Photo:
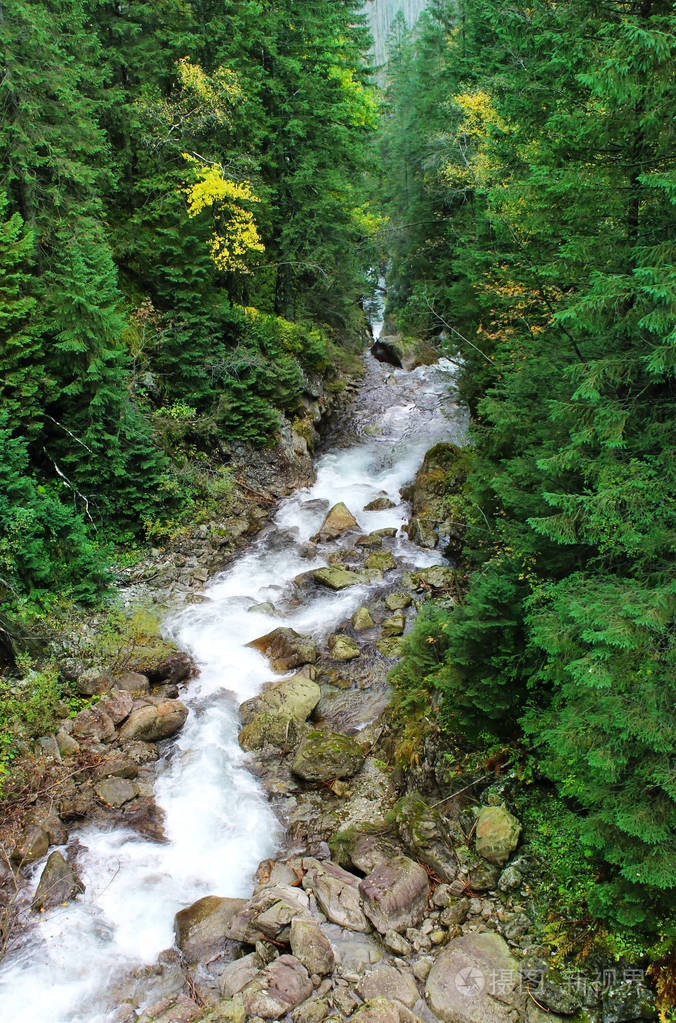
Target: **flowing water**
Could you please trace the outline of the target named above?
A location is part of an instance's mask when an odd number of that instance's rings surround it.
[[[284,835],[238,744],[238,704],[258,692],[272,675],[265,659],[244,644],[281,624],[322,640],[384,584],[359,585],[337,593],[318,590],[299,603],[293,581],[298,574],[327,564],[327,557],[341,542],[308,548],[307,541],[319,528],[328,506],[344,500],[365,532],[404,524],[409,508],[401,502],[399,488],[413,477],[427,449],[439,439],[462,441],[465,417],[452,400],[452,367],[445,362],[406,373],[367,359],[368,372],[346,426],[352,440],[318,458],[315,485],[299,490],[280,504],[274,519],[245,553],[206,587],[204,603],[188,606],[166,622],[166,632],[195,657],[201,671],[180,696],[191,709],[184,729],[169,744],[158,766],[155,797],[165,816],[166,843],[153,842],[130,831],[87,826],[70,837],[79,843],[78,869],[87,891],[78,901],[42,914],[20,947],[0,967],[0,1020],[4,1023],[102,1023],[113,1018],[104,996],[116,977],[144,963],[150,963],[173,942],[173,919],[176,911],[207,894],[235,897],[249,894],[252,876],[259,861],[276,853]],[[401,570],[440,561],[437,552],[422,550],[399,534],[392,549]],[[367,502],[386,494],[396,505],[387,511],[362,512]],[[278,606],[278,616],[248,611],[252,604],[269,601]],[[35,870],[31,885],[36,886],[42,863]]]

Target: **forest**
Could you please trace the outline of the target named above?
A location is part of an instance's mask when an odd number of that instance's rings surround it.
[[[425,601],[392,677],[397,711],[417,742],[435,705],[438,740],[451,756],[503,763],[519,780],[519,803],[556,875],[548,896],[566,923],[606,929],[618,957],[638,949],[664,968],[653,976],[664,997],[675,995],[673,904],[676,881],[675,549],[676,187],[676,16],[670,0],[431,0],[414,30],[395,20],[384,84],[376,83],[365,14],[359,0],[137,0],[0,0],[0,640],[13,659],[23,636],[63,610],[105,606],[115,559],[156,543],[165,523],[189,518],[201,503],[218,498],[227,445],[269,446],[298,408],[306,377],[351,368],[364,347],[365,312],[382,272],[386,277],[386,323],[406,337],[427,339],[457,365],[458,394],[471,416],[468,444],[443,483],[448,507],[462,516],[458,599]]]

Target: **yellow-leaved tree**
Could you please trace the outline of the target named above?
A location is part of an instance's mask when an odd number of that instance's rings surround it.
[[[215,223],[215,227],[209,241],[211,258],[221,271],[249,272],[247,257],[256,252],[264,251],[251,206],[259,200],[248,183],[240,183],[226,177],[221,165],[216,162],[209,162],[184,152],[184,157],[191,166],[191,181],[185,189],[189,216],[196,217],[207,207],[211,207]]]

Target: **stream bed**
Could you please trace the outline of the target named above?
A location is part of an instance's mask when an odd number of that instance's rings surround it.
[[[172,946],[174,913],[205,895],[247,896],[259,861],[275,855],[285,840],[282,826],[238,743],[238,705],[258,692],[272,676],[267,660],[246,643],[282,625],[312,636],[321,646],[329,635],[382,588],[392,586],[393,577],[336,592],[318,588],[301,597],[293,580],[303,573],[325,566],[341,545],[341,537],[330,543],[310,544],[331,505],[344,501],[365,533],[387,528],[399,531],[389,543],[400,573],[441,562],[439,553],[413,545],[401,530],[410,512],[399,489],[413,478],[427,450],[440,439],[462,443],[466,417],[453,400],[453,366],[445,361],[407,373],[367,358],[367,374],[334,446],[317,459],[315,484],[297,491],[280,503],[273,520],[234,563],[207,584],[202,602],[187,606],[167,619],[164,629],[199,664],[199,676],[182,688],[181,698],[191,710],[183,730],[166,744],[156,772],[155,798],[164,815],[166,842],[152,841],[126,829],[85,826],[71,833],[70,843],[77,843],[77,868],[87,890],[77,901],[41,914],[21,945],[0,966],[0,1019],[5,1023],[106,1023],[119,1018],[110,994],[123,977]],[[388,497],[394,507],[366,512],[365,506],[378,497]],[[251,611],[253,604],[274,604],[274,610]],[[37,885],[42,863],[33,872],[32,889]]]

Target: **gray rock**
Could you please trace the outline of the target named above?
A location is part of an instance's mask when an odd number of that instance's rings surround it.
[[[323,976],[332,972],[335,964],[335,958],[330,942],[316,923],[296,918],[291,922],[290,943],[293,955],[305,966],[309,973]]]
[[[603,990],[602,1001],[603,1023],[625,1023],[625,1021],[646,1020],[654,1020],[656,1011],[655,997],[647,986],[642,982],[628,978],[622,978]]]
[[[401,932],[420,923],[425,914],[429,889],[428,877],[423,867],[404,856],[396,856],[387,862],[381,863],[360,883],[359,888],[363,900],[364,912],[381,934],[391,930]]]
[[[362,907],[359,889],[359,879],[330,861],[321,862],[309,858],[303,861],[308,868],[302,886],[312,890],[319,906],[329,920],[351,930],[365,933],[372,929]]]
[[[94,791],[101,802],[108,807],[119,808],[133,799],[140,793],[137,783],[121,777],[109,777],[101,780],[95,784]]]
[[[337,778],[344,778],[353,776],[361,769],[365,756],[360,745],[352,738],[341,733],[313,730],[303,739],[292,766],[293,773],[308,781],[327,781]]]
[[[228,963],[224,968],[219,981],[220,990],[223,996],[231,999],[252,981],[264,965],[257,953],[253,952],[241,958]]]
[[[309,899],[303,890],[283,883],[277,883],[262,888],[249,900],[245,902],[229,923],[228,936],[237,941],[253,944],[262,939],[271,939],[276,940],[283,930],[288,927],[294,918],[311,919],[309,911]]]
[[[401,611],[409,607],[412,602],[412,598],[410,594],[402,591],[398,591],[387,595],[384,602],[387,608],[391,611]]]
[[[374,833],[348,831],[343,839],[340,831],[335,839],[340,843],[341,855],[347,857],[353,866],[364,874],[368,874],[380,863],[385,862],[402,852],[401,848],[385,836]]]
[[[106,713],[107,713],[115,725],[119,725],[131,712],[133,705],[133,699],[129,692],[119,689],[115,689],[109,694],[105,696],[99,701],[98,706]]]
[[[245,906],[245,900],[206,896],[176,914],[174,920],[176,943],[188,963],[205,962],[213,956],[223,951],[232,919]]]
[[[108,714],[98,705],[94,705],[81,710],[72,721],[72,736],[82,743],[86,742],[109,743],[115,738],[115,728],[114,723]]]
[[[381,997],[400,1002],[412,1010],[420,996],[414,976],[411,971],[382,962],[373,967],[364,975],[359,984],[358,991],[365,1001]]]
[[[289,628],[280,627],[252,641],[246,645],[257,650],[269,659],[272,670],[280,674],[284,674],[294,668],[314,663],[318,660],[318,651],[316,643],[309,637],[300,634]]]
[[[373,500],[364,506],[364,511],[375,511],[388,510],[396,507],[395,503],[385,496],[379,497]]]
[[[149,690],[149,680],[147,676],[138,672],[125,672],[116,676],[114,682],[116,689],[128,691],[137,694],[146,694]]]
[[[523,875],[516,869],[514,865],[510,865],[503,870],[498,879],[498,886],[499,890],[505,893],[510,893],[518,890],[521,886],[523,882]]]
[[[62,728],[56,734],[56,740],[60,753],[62,757],[74,755],[80,750],[80,745],[74,737]]]
[[[255,979],[246,986],[241,993],[247,1016],[256,1016],[262,1019],[280,1019],[311,996],[313,992],[313,987],[306,969],[294,956],[283,955],[276,959]]]
[[[469,875],[469,882],[472,889],[478,892],[482,892],[492,890],[496,888],[500,874],[499,868],[495,865],[485,861],[479,861],[471,867]]]
[[[436,1016],[446,1023],[512,1023],[512,1006],[518,993],[519,981],[518,966],[505,941],[497,934],[487,932],[466,934],[452,941],[434,962],[427,979],[425,996],[429,1007]]]
[[[54,907],[72,900],[79,894],[85,891],[85,886],[59,851],[55,851],[50,854],[43,870],[31,907],[36,912]]]
[[[148,704],[133,711],[119,731],[120,742],[129,742],[139,740],[147,742],[157,742],[172,736],[183,726],[188,714],[188,708],[178,700],[167,700],[155,705]]]
[[[11,854],[11,860],[21,865],[32,863],[46,855],[49,847],[49,835],[45,828],[35,824],[29,824],[24,829],[17,841]]]
[[[454,902],[450,903],[443,911],[441,915],[441,923],[448,928],[462,924],[468,915],[470,906],[469,899],[463,897]]]
[[[416,793],[410,793],[395,804],[394,811],[397,830],[400,838],[417,860],[421,861],[431,868],[433,872],[445,882],[453,882],[457,873],[458,863],[454,848],[454,841],[456,834],[449,823],[436,809],[431,807]]]
[[[383,937],[383,944],[386,949],[395,955],[405,957],[410,955],[412,951],[412,945],[400,934],[393,930],[388,930]]]
[[[489,862],[502,866],[507,862],[511,853],[516,849],[521,831],[521,823],[503,806],[486,806],[481,809],[477,821],[475,844],[477,853]]]

